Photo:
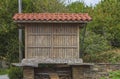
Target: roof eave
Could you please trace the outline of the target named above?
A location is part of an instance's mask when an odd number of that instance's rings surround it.
[[[68,20],[62,21],[42,21],[30,20],[25,21],[27,20],[14,20],[14,22],[19,24],[24,23],[87,23],[91,21],[86,20],[88,21],[66,21]]]

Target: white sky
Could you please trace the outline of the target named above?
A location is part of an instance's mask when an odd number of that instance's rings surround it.
[[[78,1],[84,1],[86,5],[89,5],[87,6],[92,5],[93,6],[101,1],[102,0],[66,0],[71,2]]]
[[[84,2],[88,5],[93,5],[93,6],[101,1],[102,0],[84,0]]]

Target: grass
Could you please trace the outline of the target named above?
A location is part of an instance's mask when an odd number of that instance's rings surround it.
[[[10,70],[6,69],[0,69],[0,75],[4,75],[9,73],[7,72]]]

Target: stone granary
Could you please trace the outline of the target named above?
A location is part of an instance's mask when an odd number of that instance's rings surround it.
[[[21,26],[22,27],[24,27],[25,33],[25,54],[24,52],[25,58],[21,61],[22,62],[18,65],[23,67],[24,79],[83,79],[82,76],[79,76],[82,70],[81,71],[81,67],[86,66],[90,65],[89,64],[83,63],[82,59],[80,57],[80,52],[79,47],[80,49],[79,43],[80,29],[90,21],[92,20],[90,16],[86,13],[16,13],[13,18],[14,22]]]

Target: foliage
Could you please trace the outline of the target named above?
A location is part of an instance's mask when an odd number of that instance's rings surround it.
[[[7,69],[0,69],[0,75],[3,75],[8,74],[9,70]]]
[[[97,59],[101,57],[100,56],[101,52],[108,50],[111,48],[108,41],[102,36],[98,34],[96,34],[93,32],[87,31],[86,34],[84,42],[84,48],[83,46],[84,52],[83,50],[84,54],[84,57],[83,57],[85,61],[89,62],[87,61],[92,62],[98,62],[99,60]],[[102,60],[101,58],[100,60]]]
[[[23,78],[23,73],[22,68],[16,67],[11,67],[9,70],[8,75],[10,79],[19,79]]]
[[[90,13],[93,19],[93,21],[89,23],[87,28],[89,29],[86,31],[90,31],[95,34],[90,35],[88,32],[85,38],[84,51],[85,54],[84,59],[85,61],[94,62],[104,62],[115,63],[119,61],[120,55],[117,54],[117,53],[110,51],[113,50],[116,48],[119,48],[120,46],[120,19],[117,17],[120,17],[120,12],[119,14],[120,10],[119,8],[120,4],[120,1],[116,0],[103,0],[92,9],[90,9],[89,8],[88,13]],[[108,50],[106,49],[109,48]],[[109,52],[107,51],[110,50]]]
[[[17,3],[17,1],[16,0],[10,1],[12,0],[0,0],[1,3],[0,4],[1,5],[0,10],[0,58],[3,59],[8,59],[9,61],[9,58],[7,58],[7,54],[11,53],[12,52],[14,54],[19,53],[15,51],[15,50],[19,50],[17,48],[17,43],[13,43],[13,42],[18,40],[17,37],[18,36],[17,33],[18,35],[15,24],[13,22],[12,18],[13,14],[17,12],[17,7],[16,9]],[[14,47],[14,50],[12,50],[13,49]],[[17,55],[13,55],[16,56],[17,56]],[[13,61],[12,59],[11,61]],[[8,47],[9,46],[11,47]]]
[[[34,12],[36,12],[43,13],[41,12],[46,13],[50,12],[48,13],[53,13],[57,12],[55,13],[62,12],[66,12],[67,10],[65,6],[63,1],[61,0],[32,0],[33,5],[32,3]]]
[[[119,51],[120,53],[119,49],[111,49],[110,43],[105,39],[107,38],[105,38],[101,35],[100,34],[96,34],[93,32],[88,32],[87,30],[84,42],[84,48],[83,46],[84,49],[83,54],[84,52],[84,57],[83,58],[85,62],[92,62],[96,63],[94,62],[99,63],[115,63],[120,62],[120,56]]]
[[[120,5],[120,1],[118,0],[102,0],[94,9],[93,14],[92,12],[93,20],[90,24],[91,25],[89,25],[92,31],[98,34],[100,34],[106,38],[111,44],[111,46],[116,47],[120,47],[120,42],[119,44],[120,38],[120,33],[117,32],[120,31],[119,28],[120,30],[120,19],[117,17],[120,17],[120,11],[119,7]]]
[[[119,79],[120,77],[120,70],[116,71],[110,72],[110,78],[113,79]]]
[[[104,52],[101,52],[97,54],[96,54],[95,58],[92,58],[92,56],[88,54],[84,57],[84,60],[88,62],[92,62],[101,63],[119,63],[120,61],[120,55],[115,53],[116,52],[110,52],[112,51],[106,52],[108,51]]]
[[[112,79],[120,79],[120,70],[116,70],[118,71],[113,71],[109,73],[109,78]],[[108,78],[102,77],[99,79],[106,79]]]
[[[18,45],[19,47],[18,42],[19,44],[18,39],[18,35],[14,33],[18,32],[18,30],[16,29],[14,29],[8,32],[11,34],[8,34],[7,32],[6,36],[9,35],[8,38],[9,39],[6,39],[8,45],[6,47],[7,52],[6,57],[7,62],[18,62],[18,48],[19,50]]]
[[[111,45],[115,47],[119,47],[118,48],[120,47],[120,23],[118,24],[110,30],[111,35],[112,37],[110,41],[111,41]]]
[[[105,77],[101,77],[100,79],[107,79]]]
[[[85,12],[85,6],[84,2],[81,2],[77,1],[75,2],[74,2],[68,5],[67,7],[69,10],[69,12],[71,12],[74,13],[72,12],[78,13],[82,12],[81,13]]]

